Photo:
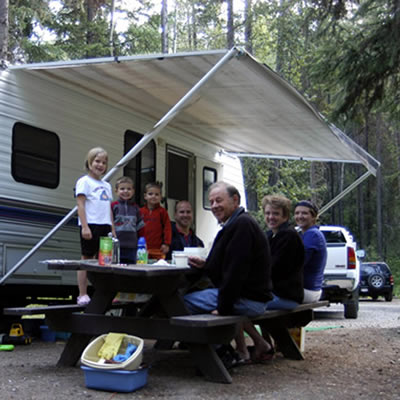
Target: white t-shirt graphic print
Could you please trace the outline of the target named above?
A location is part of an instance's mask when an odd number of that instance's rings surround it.
[[[111,212],[112,190],[111,185],[106,181],[94,179],[87,175],[86,175],[77,180],[75,191],[76,195],[85,195],[86,198],[85,207],[86,216],[88,224],[111,225]],[[80,220],[78,217],[78,225],[82,225]]]

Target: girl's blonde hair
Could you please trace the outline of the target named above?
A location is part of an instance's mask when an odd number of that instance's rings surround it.
[[[96,157],[100,154],[105,154],[107,162],[107,164],[105,172],[107,171],[108,165],[108,156],[107,151],[100,147],[97,147],[90,149],[89,152],[88,151],[85,161],[85,167],[87,171],[91,170],[89,168],[90,166],[93,162]]]

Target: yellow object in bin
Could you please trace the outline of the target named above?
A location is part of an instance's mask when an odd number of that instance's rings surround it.
[[[108,333],[104,342],[102,346],[99,350],[98,352],[98,356],[106,360],[110,360],[115,356],[118,354],[121,344],[123,339],[126,334],[114,333]]]
[[[104,358],[99,356],[99,352],[106,340],[108,334],[105,334],[98,337],[87,346],[81,356],[81,363],[89,367],[107,370],[118,370],[122,369],[129,370],[134,370],[139,368],[142,362],[144,342],[141,338],[125,334],[122,339],[118,352],[118,354],[125,354],[128,344],[133,344],[137,346],[136,351],[126,360],[120,363],[104,363]]]

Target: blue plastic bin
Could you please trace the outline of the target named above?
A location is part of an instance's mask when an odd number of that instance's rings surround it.
[[[46,342],[55,342],[56,340],[56,332],[51,330],[47,325],[42,325],[41,327],[40,325],[41,335],[41,340],[45,341]]]
[[[146,385],[148,376],[148,368],[144,367],[136,370],[108,370],[86,367],[88,366],[81,366],[81,368],[84,372],[85,376],[85,384],[87,388],[116,392],[132,392],[141,388]]]

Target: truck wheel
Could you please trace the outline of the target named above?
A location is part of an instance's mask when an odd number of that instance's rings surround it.
[[[352,302],[351,303],[345,304],[344,307],[344,315],[346,319],[357,319],[358,315],[358,309],[357,304],[356,304]]]
[[[358,315],[359,303],[359,291],[357,288],[356,290],[352,292],[352,296],[348,303],[344,304],[344,315],[346,319],[357,319]]]

